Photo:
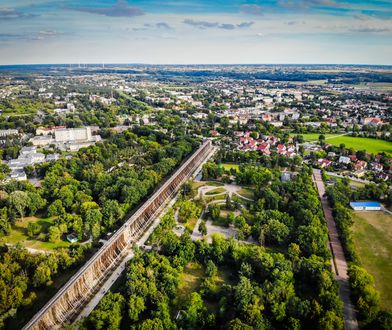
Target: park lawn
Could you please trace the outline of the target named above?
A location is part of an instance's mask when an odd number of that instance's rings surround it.
[[[200,286],[202,279],[204,275],[205,271],[204,267],[200,264],[195,262],[189,262],[185,267],[183,271],[180,276],[179,283],[175,300],[175,305],[179,308],[184,305],[189,298],[192,292],[197,292]]]
[[[34,217],[26,217],[22,220],[18,220],[15,225],[12,226],[10,234],[1,238],[0,239],[0,243],[5,244],[9,244],[14,245],[19,243],[26,247],[39,250],[43,250],[50,251],[57,248],[68,247],[72,244],[66,241],[61,241],[54,243],[39,240],[38,238],[30,238],[27,234],[26,230],[28,223],[33,222],[37,222],[42,228],[42,232],[47,233],[49,227],[54,224],[55,217],[49,218],[39,218],[32,216]]]
[[[380,292],[381,296],[381,304],[384,309],[392,310],[392,216],[386,213],[379,211],[375,212],[373,211],[369,212],[363,211],[354,213],[354,223],[352,227],[354,244],[362,265],[366,268],[368,272],[374,276],[376,287]]]
[[[220,182],[214,181],[209,181],[204,185],[209,186],[221,187],[225,185],[224,184]]]
[[[197,181],[192,181],[192,189],[196,190],[201,187],[205,185],[206,184],[205,182]]]
[[[227,194],[228,193],[223,193],[225,194],[221,194],[205,197],[204,200],[207,204],[208,203],[212,201],[219,200],[226,200]]]
[[[234,170],[238,171],[240,166],[239,164],[226,163],[223,163],[222,165],[223,169],[228,170],[226,171],[230,171],[232,169],[236,169]]]
[[[236,193],[242,197],[249,199],[254,199],[254,191],[252,189],[248,188],[245,188],[243,187]]]
[[[205,195],[215,195],[224,193],[226,190],[223,188],[218,188],[214,189],[205,193]]]

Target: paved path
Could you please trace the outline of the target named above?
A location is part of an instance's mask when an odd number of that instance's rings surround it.
[[[325,192],[325,186],[321,176],[320,170],[313,169],[313,180],[317,187],[327,223],[329,234],[329,244],[335,262],[332,261],[332,267],[334,271],[334,276],[339,285],[339,292],[340,298],[343,302],[343,308],[344,328],[347,330],[358,330],[358,325],[354,308],[350,298],[350,286],[347,272],[348,266],[344,254],[343,248],[339,239],[337,228],[326,196],[324,196]]]
[[[25,246],[23,246],[26,250],[33,254],[50,254],[51,252],[49,251],[38,249],[33,248]],[[14,247],[17,245],[15,244],[7,243],[5,245],[10,247]]]

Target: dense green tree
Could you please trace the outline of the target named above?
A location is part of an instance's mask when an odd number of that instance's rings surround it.
[[[37,235],[41,232],[41,226],[36,222],[29,222],[27,226],[27,233],[29,237],[33,237]]]
[[[45,263],[43,262],[39,264],[35,271],[33,278],[33,285],[37,287],[46,284],[50,284],[51,280],[51,270],[49,266]]]
[[[125,298],[119,293],[108,292],[103,298],[98,305],[92,312],[89,317],[87,324],[89,328],[100,330],[101,329],[116,330],[120,328],[122,317],[122,313],[124,309],[125,305]]]
[[[207,228],[206,223],[205,221],[201,221],[199,225],[198,230],[199,231],[201,235],[205,236],[207,233]]]
[[[0,237],[6,235],[8,235],[11,229],[11,223],[8,217],[8,211],[6,207],[4,207],[0,209]]]
[[[124,215],[124,213],[119,203],[115,200],[107,200],[103,203],[102,210],[102,216],[103,224],[108,228],[112,228],[116,222],[120,220]]]
[[[66,211],[65,210],[65,209],[61,200],[57,199],[48,207],[48,215],[49,217],[58,216],[64,215]]]
[[[214,203],[212,204],[210,204],[208,208],[209,212],[210,215],[213,220],[218,220],[220,215],[220,208],[218,204]]]
[[[288,227],[284,224],[277,220],[271,219],[273,220],[270,220],[266,228],[265,234],[266,240],[268,243],[280,245],[286,242],[288,238],[290,231]]]
[[[38,193],[33,192],[29,192],[28,194],[29,198],[28,209],[29,209],[29,213],[31,216],[37,214],[37,212],[43,209],[46,205],[46,200],[42,198],[40,194]]]
[[[25,214],[25,211],[29,204],[30,199],[28,193],[23,191],[13,191],[13,192],[9,194],[9,202],[11,206],[12,207],[17,211],[22,219],[22,221]]]
[[[58,226],[51,226],[48,231],[48,241],[52,243],[57,243],[61,238],[61,234],[62,234]]]
[[[240,312],[244,312],[249,304],[250,304],[254,293],[254,288],[249,279],[243,276],[241,276],[239,282],[235,288],[234,291],[235,306],[238,311]]]
[[[253,328],[253,327],[247,324],[242,322],[240,319],[236,318],[236,319],[231,320],[228,325],[228,329],[233,330],[252,330]]]
[[[144,298],[136,295],[132,295],[129,297],[128,304],[128,313],[130,320],[134,322],[139,320],[139,316],[146,308]]]

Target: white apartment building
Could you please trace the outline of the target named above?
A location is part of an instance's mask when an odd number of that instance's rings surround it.
[[[10,135],[14,135],[18,134],[18,130],[14,129],[7,129],[5,130],[0,130],[0,137],[5,137]]]
[[[58,142],[63,142],[82,141],[91,141],[93,140],[92,136],[91,129],[90,127],[81,127],[83,128],[56,129],[55,132],[55,141]]]

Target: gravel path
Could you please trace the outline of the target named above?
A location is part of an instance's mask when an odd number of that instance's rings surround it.
[[[332,211],[330,207],[326,196],[324,196],[325,192],[325,186],[321,176],[320,170],[313,169],[313,180],[316,185],[320,198],[324,212],[329,232],[329,240],[330,248],[335,259],[335,264],[332,260],[332,264],[334,272],[334,276],[339,285],[339,290],[340,298],[343,302],[343,308],[344,328],[347,330],[358,330],[358,325],[355,310],[350,298],[350,286],[347,272],[348,266],[344,254],[343,248],[339,239],[338,232],[332,213]]]

